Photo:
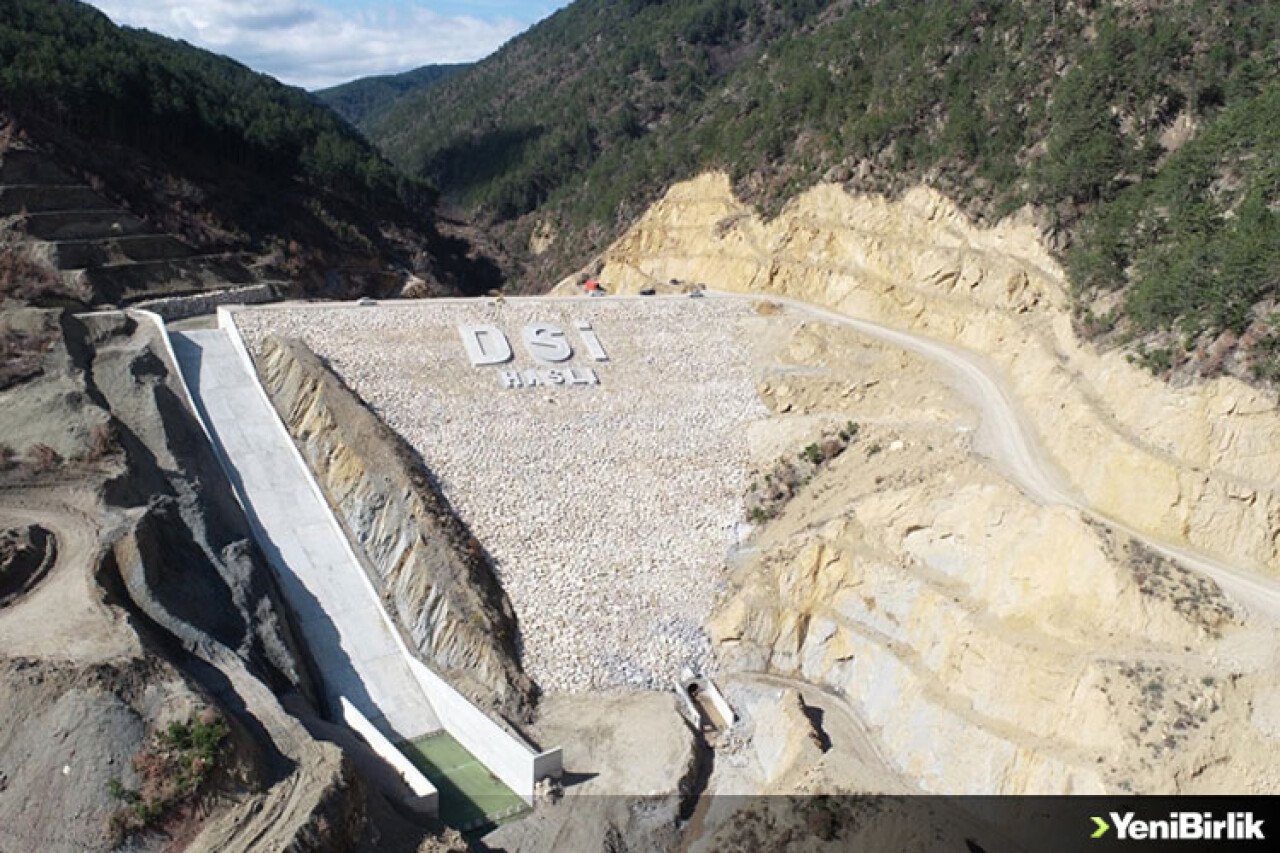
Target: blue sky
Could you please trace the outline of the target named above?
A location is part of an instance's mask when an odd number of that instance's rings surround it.
[[[472,61],[488,55],[512,37],[566,4],[569,0],[474,0],[470,3],[459,0],[87,0],[118,23],[145,28],[222,53],[292,84],[314,89],[369,75],[399,72],[427,64]]]

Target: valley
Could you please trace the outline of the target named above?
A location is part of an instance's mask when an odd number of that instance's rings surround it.
[[[1275,10],[1238,2],[858,4],[805,0],[576,0],[475,62],[431,64],[308,92],[181,40],[119,25],[87,3],[12,0],[0,25],[0,723],[0,851],[445,851],[1078,850],[1113,809],[1267,809],[1280,784],[1280,425],[1277,258]],[[267,17],[263,31],[290,32],[292,17]]]

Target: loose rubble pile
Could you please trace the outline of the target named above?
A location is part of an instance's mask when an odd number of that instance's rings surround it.
[[[575,691],[622,686],[666,688],[684,665],[708,672],[713,664],[702,625],[724,577],[726,558],[742,520],[748,465],[745,427],[768,414],[755,390],[743,329],[752,312],[748,303],[674,300],[634,301],[417,302],[367,307],[299,307],[244,310],[235,319],[252,349],[269,333],[302,338],[393,428],[417,448],[453,507],[489,552],[518,616],[525,670],[547,691]],[[595,369],[600,384],[503,389],[500,371],[542,368],[521,346],[521,328],[536,320],[565,329],[576,353],[566,367]],[[502,366],[472,367],[457,326],[480,323],[497,325],[510,339],[515,360]],[[573,329],[577,320],[589,321],[609,355],[607,363],[591,360]]]

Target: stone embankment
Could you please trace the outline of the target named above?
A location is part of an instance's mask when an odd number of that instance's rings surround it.
[[[375,578],[417,651],[475,700],[520,718],[528,711],[533,688],[517,661],[515,617],[482,549],[430,482],[430,475],[406,443],[378,421],[302,342],[269,337],[262,344],[258,361],[263,382],[330,501],[375,572]]]
[[[188,296],[169,297],[138,302],[133,307],[154,312],[167,321],[174,321],[212,313],[220,306],[235,304],[261,304],[275,301],[278,297],[276,284],[256,284],[230,288],[226,288]]]
[[[987,229],[973,225],[948,201],[925,187],[912,190],[899,200],[850,196],[837,185],[820,185],[792,202],[778,218],[766,224],[733,195],[726,175],[710,174],[672,188],[599,262],[600,278],[611,288],[630,291],[679,278],[734,292],[775,293],[951,342],[983,354],[1002,368],[1045,446],[1092,506],[1136,529],[1221,556],[1274,576],[1280,573],[1280,417],[1274,397],[1228,377],[1175,389],[1128,362],[1120,352],[1100,352],[1074,335],[1065,278],[1026,218],[1014,218]],[[561,290],[572,290],[576,277],[562,283]]]
[[[422,457],[448,502],[490,554],[518,618],[524,670],[547,691],[573,691],[620,686],[666,688],[685,664],[704,671],[713,665],[703,625],[725,576],[727,554],[736,541],[748,476],[746,426],[765,416],[750,367],[749,332],[756,317],[749,304],[710,300],[632,302],[541,300],[502,303],[414,303],[361,307],[256,308],[236,312],[236,322],[262,360],[269,387],[282,384],[265,339],[272,333],[301,338]],[[590,321],[610,358],[600,363],[580,353],[565,366],[596,370],[600,384],[502,389],[498,367],[473,368],[456,329],[464,323],[495,323],[512,337],[515,360],[503,367],[522,370],[538,367],[521,348],[520,329],[538,320],[572,331],[576,320]],[[298,433],[325,481],[324,459],[329,453],[309,431]],[[304,411],[294,402],[281,406],[297,429]],[[430,583],[409,570],[403,583]],[[419,618],[411,608],[401,614],[409,625]]]

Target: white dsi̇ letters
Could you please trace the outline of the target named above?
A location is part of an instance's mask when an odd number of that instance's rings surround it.
[[[478,367],[503,364],[513,360],[513,351],[509,339],[501,329],[491,324],[459,325],[458,330],[471,363]],[[536,322],[526,325],[522,332],[522,339],[528,354],[542,363],[558,364],[571,360],[574,350],[564,330],[552,324]],[[574,327],[588,355],[596,361],[608,361],[608,355],[590,324],[584,321],[574,321]]]
[[[487,324],[459,326],[459,331],[468,355],[475,366],[502,364],[512,359],[513,353],[509,342],[503,332],[495,326]]]
[[[550,363],[559,363],[569,360],[573,354],[573,350],[562,330],[549,324],[541,323],[532,323],[523,329],[523,338],[527,351],[539,360]]]

